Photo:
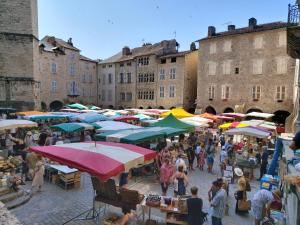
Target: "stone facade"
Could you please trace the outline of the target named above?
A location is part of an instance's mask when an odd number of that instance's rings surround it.
[[[15,0],[17,1],[2,0],[0,3],[0,107],[12,107],[18,110],[31,110],[40,108],[40,97],[39,93],[40,89],[40,83],[38,71],[38,36],[37,13],[37,0]]]
[[[293,108],[293,87],[295,60],[288,56],[286,52],[286,23],[274,23],[257,25],[255,18],[249,19],[249,27],[237,29],[231,25],[228,32],[215,33],[215,27],[209,27],[208,37],[200,40],[199,41],[198,83],[197,90],[197,111],[202,112],[207,111],[220,113],[234,110],[236,105],[244,105],[243,110],[245,112],[255,110],[266,112],[273,113],[279,110],[291,112]]]
[[[57,38],[46,36],[40,42],[40,61],[41,87],[41,98],[43,107],[48,110],[53,110],[61,108],[64,104],[74,102],[80,102],[84,104],[97,104],[97,62],[80,55],[80,50],[74,47],[71,39],[67,42]]]

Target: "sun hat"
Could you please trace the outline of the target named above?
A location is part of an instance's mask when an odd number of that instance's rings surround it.
[[[27,131],[26,135],[31,136],[32,134],[32,132],[31,131]]]
[[[235,168],[234,171],[236,175],[240,177],[241,176],[243,176],[243,171],[239,168]]]

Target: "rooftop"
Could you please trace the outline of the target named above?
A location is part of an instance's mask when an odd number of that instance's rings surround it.
[[[57,48],[61,47],[76,51],[80,51],[79,49],[73,46],[72,39],[70,38],[68,42],[65,41],[61,39],[57,38],[53,36],[46,36],[41,40],[40,41],[40,45],[44,45],[45,46],[44,49],[46,51],[52,52]]]
[[[119,61],[120,59],[121,57],[122,59],[122,52],[120,52],[110,57],[99,62],[99,64],[113,63]]]
[[[159,58],[162,58],[177,57],[185,56],[187,54],[192,52],[194,51],[189,50],[188,51],[176,52],[178,53],[164,55]]]
[[[276,29],[288,27],[288,23],[279,21],[277,22],[276,22],[261,24],[256,25],[256,24],[251,27],[250,25],[247,27],[237,28],[239,29],[232,28],[234,29],[226,31],[220,32],[216,32],[213,34],[204,38],[197,40],[198,41],[206,40],[215,38],[227,36],[232,35],[236,35],[248,33],[258,32]],[[230,25],[228,26],[232,26],[234,27],[234,25]]]
[[[82,55],[80,55],[80,60],[88,61],[96,63],[99,61],[91,59]]]

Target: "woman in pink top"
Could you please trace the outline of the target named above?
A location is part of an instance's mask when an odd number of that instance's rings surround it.
[[[174,166],[170,164],[170,163],[169,159],[166,158],[160,169],[160,180],[162,191],[162,195],[165,196],[167,192],[169,184],[170,184],[170,180],[174,172]]]

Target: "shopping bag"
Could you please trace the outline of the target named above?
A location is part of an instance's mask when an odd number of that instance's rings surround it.
[[[251,201],[249,200],[239,200],[238,203],[238,209],[241,211],[249,211],[251,208]]]

